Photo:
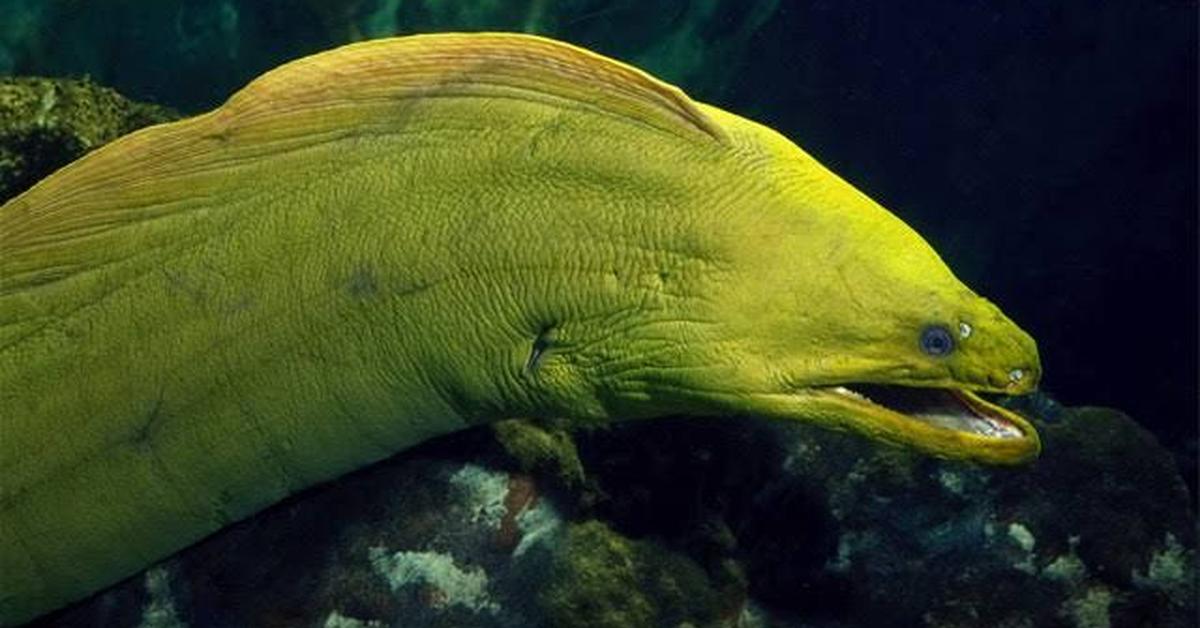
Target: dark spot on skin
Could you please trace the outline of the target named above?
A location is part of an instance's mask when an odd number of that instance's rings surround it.
[[[366,267],[360,267],[353,272],[346,284],[346,288],[349,294],[356,299],[364,299],[369,298],[377,294],[379,289],[376,278],[372,270]]]
[[[552,339],[554,328],[552,325],[546,325],[538,334],[533,341],[530,353],[525,366],[525,370],[530,373],[536,373],[552,343]]]
[[[230,317],[249,311],[254,307],[255,303],[254,298],[248,295],[244,295],[226,307],[224,311],[227,316]]]
[[[206,297],[204,290],[191,279],[181,272],[169,268],[165,268],[161,270],[167,284],[166,287],[168,294],[173,296],[182,295],[187,297],[196,305],[203,303]]]
[[[210,133],[206,134],[204,138],[213,142],[219,145],[224,145],[230,142],[233,136],[233,129],[227,124],[221,124]]]
[[[527,149],[527,153],[530,158],[536,158],[543,142],[560,133],[565,127],[563,117],[565,113],[559,113],[554,120],[544,125],[532,134],[528,142]]]
[[[163,410],[163,398],[160,394],[151,407],[142,423],[129,435],[128,441],[133,448],[139,452],[147,453],[152,450],[155,436],[158,427],[165,417]]]

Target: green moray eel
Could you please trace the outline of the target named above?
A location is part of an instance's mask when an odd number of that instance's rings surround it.
[[[446,34],[370,41],[294,61],[258,78],[213,112],[129,134],[62,169],[0,209],[0,624],[16,625],[88,595],[284,498],[442,434],[509,417],[570,417],[581,424],[682,414],[703,417],[753,416],[810,422],[944,457],[996,464],[1027,462],[1040,451],[1036,433],[1026,421],[975,394],[1030,392],[1041,375],[1035,342],[996,307],[960,283],[921,236],[778,133],[689,97],[635,68],[550,39],[508,34]]]

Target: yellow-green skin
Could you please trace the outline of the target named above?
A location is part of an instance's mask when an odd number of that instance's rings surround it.
[[[1013,464],[1037,454],[1037,435],[1018,417],[1024,438],[992,439],[930,426],[817,389],[841,382],[872,382],[1020,393],[1035,386],[1039,369],[1035,343],[991,304],[961,285],[916,232],[768,128],[702,104],[628,66],[549,40],[512,34],[424,36],[362,43],[298,61],[266,74],[212,113],[132,134],[72,164],[0,208],[0,625],[16,625],[87,595],[297,491],[344,474],[435,436],[508,416],[567,417],[586,422],[686,413],[701,416],[754,415],[818,422],[947,457]],[[921,353],[917,337],[929,323],[955,329],[963,321],[975,331],[941,359]],[[1028,374],[1016,385],[1009,380],[1014,367]]]

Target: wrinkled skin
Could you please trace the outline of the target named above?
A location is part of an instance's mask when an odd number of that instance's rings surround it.
[[[91,593],[287,496],[444,433],[511,416],[566,416],[582,423],[686,413],[698,416],[756,415],[820,423],[944,456],[1011,465],[1037,454],[1037,435],[1021,418],[989,405],[967,391],[1024,392],[1035,386],[1040,371],[1034,342],[994,307],[958,282],[919,235],[773,131],[703,104],[628,67],[548,40],[506,35],[445,35],[368,42],[302,60],[263,76],[211,114],[134,133],[68,166],[0,210],[0,625],[19,623]],[[1013,427],[1006,439],[946,429],[831,391],[830,386],[866,382],[945,388]],[[932,324],[956,331],[963,322],[973,329],[945,356],[922,353],[919,334]]]

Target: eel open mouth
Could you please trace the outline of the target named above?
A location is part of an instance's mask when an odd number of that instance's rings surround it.
[[[892,412],[934,427],[977,435],[985,438],[1004,439],[1022,439],[1028,437],[1026,431],[1013,420],[1005,416],[1008,412],[983,400],[972,393],[952,389],[936,388],[921,388],[901,386],[870,384],[845,384],[821,389],[835,394],[849,401]]]

